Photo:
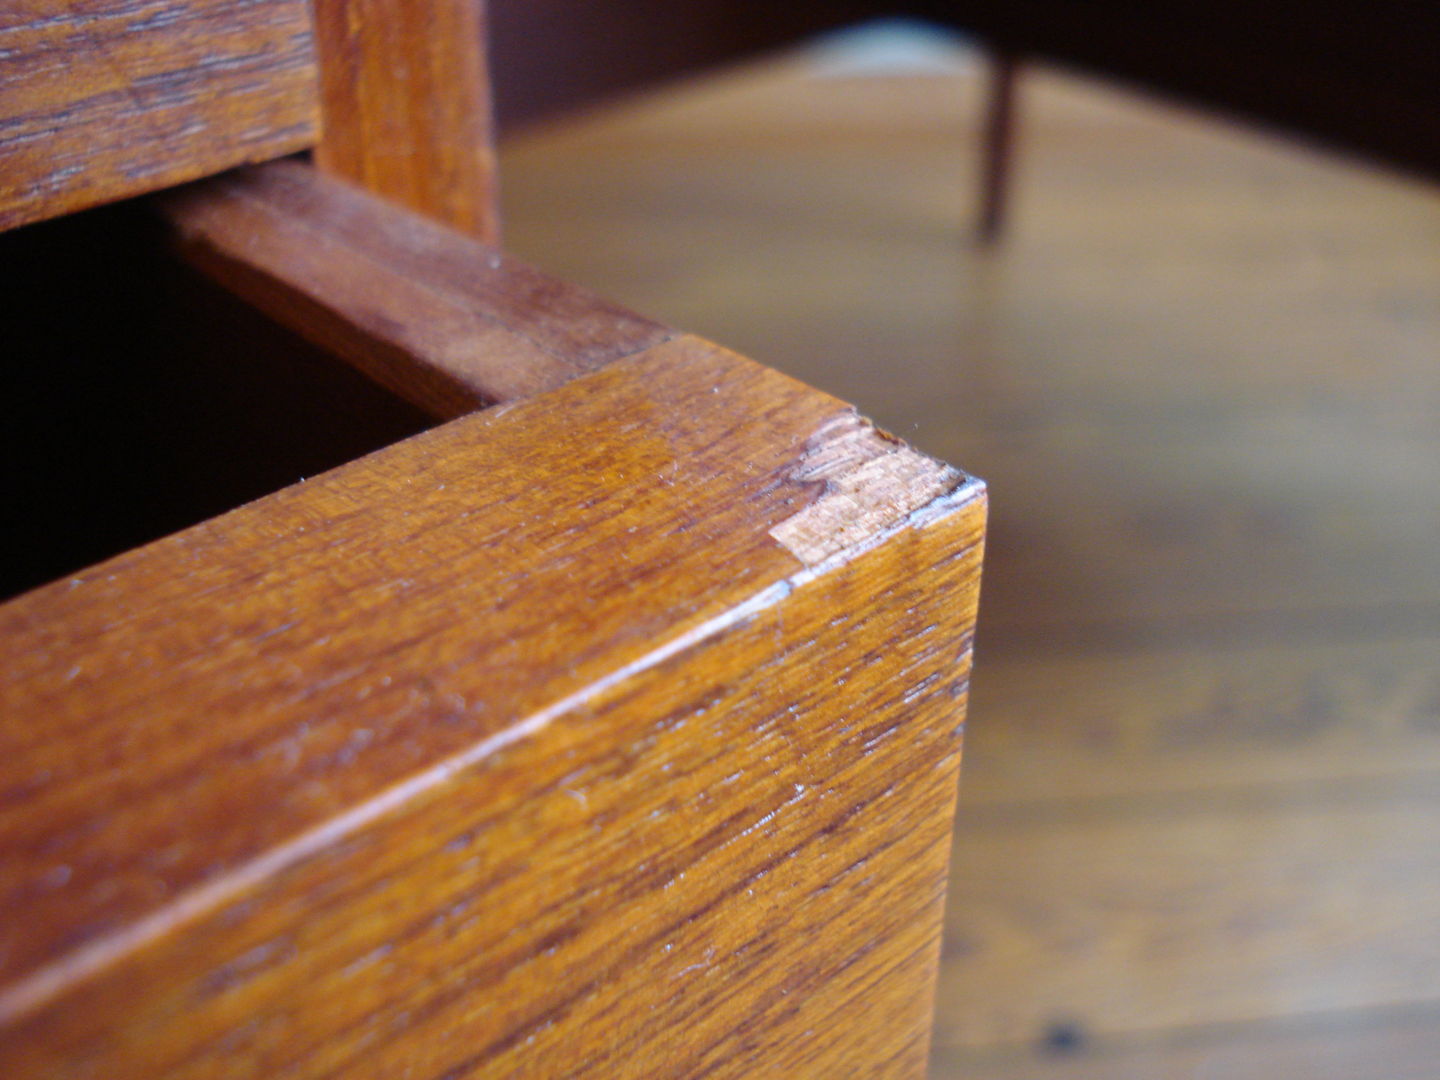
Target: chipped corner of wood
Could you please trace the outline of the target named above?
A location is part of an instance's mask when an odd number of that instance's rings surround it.
[[[810,569],[832,561],[843,562],[903,528],[917,528],[985,495],[984,482],[916,450],[898,438],[880,428],[851,408],[826,420],[807,441],[790,479],[820,486],[817,499],[770,530],[771,536]]]

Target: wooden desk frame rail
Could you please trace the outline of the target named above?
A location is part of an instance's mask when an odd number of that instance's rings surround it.
[[[709,343],[642,319],[297,163],[282,161],[165,195],[180,251],[219,281],[452,423],[0,606],[0,851],[0,1072],[13,1077],[869,1077],[923,1076],[984,528],[984,486],[877,431],[842,403]]]

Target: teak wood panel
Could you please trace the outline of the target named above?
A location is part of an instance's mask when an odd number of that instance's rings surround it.
[[[324,136],[315,156],[320,169],[357,182],[380,195],[494,244],[500,240],[483,0],[314,0]]]
[[[218,0],[20,0],[0,10],[0,230],[173,185],[246,163],[271,159],[315,144],[320,129],[311,15],[306,0],[262,0],[239,4]]]
[[[498,250],[297,162],[281,161],[227,174],[163,196],[158,205],[175,229],[179,250],[192,264],[277,321],[346,360],[378,382],[436,416],[449,420],[485,404],[532,396],[609,362],[672,338],[675,332],[584,290],[542,275]]]
[[[8,1076],[922,1076],[983,533],[984,488],[871,429],[842,403],[694,338],[677,338],[525,401],[476,414],[21,598],[1,609],[0,849],[7,853],[0,885],[0,1066]]]

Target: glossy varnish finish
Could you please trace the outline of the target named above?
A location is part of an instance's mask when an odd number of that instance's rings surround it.
[[[308,5],[302,0],[270,0],[242,5],[215,0],[94,0],[79,4],[55,0],[23,0],[0,11],[0,228],[7,228],[176,184],[245,163],[270,159],[314,144],[319,129],[314,51]]]
[[[485,404],[533,395],[602,365],[673,337],[674,332],[575,286],[544,276],[493,248],[297,162],[268,163],[164,195],[159,207],[175,228],[181,253],[221,284],[298,333],[343,358],[392,391],[441,418],[452,418]]]
[[[301,1076],[916,1076],[923,1070],[985,504],[980,485],[874,432],[841,403],[699,340],[680,337],[524,402],[477,414],[27,596],[4,608],[3,847],[4,990],[0,1059],[9,1075]],[[817,527],[841,502],[864,527],[834,543]]]

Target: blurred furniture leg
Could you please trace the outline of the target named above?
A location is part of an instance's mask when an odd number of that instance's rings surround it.
[[[989,72],[981,141],[980,174],[977,231],[980,242],[989,246],[1000,241],[1007,226],[1015,144],[1017,78],[1021,61],[1016,54],[1001,47],[988,49]]]

